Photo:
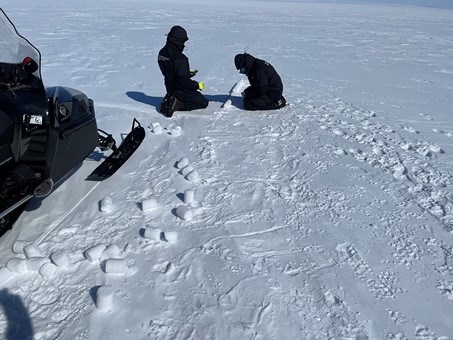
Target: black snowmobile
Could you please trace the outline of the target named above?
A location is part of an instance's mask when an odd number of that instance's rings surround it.
[[[56,184],[63,179],[85,159],[96,147],[100,147],[102,151],[112,149],[112,153],[87,179],[92,180],[102,180],[113,174],[129,157],[137,148],[145,137],[145,131],[134,118],[131,131],[118,148],[111,135],[97,128],[93,101],[80,91],[65,87],[55,87],[45,88],[41,78],[41,56],[39,51],[26,39],[19,34],[13,24],[0,7],[0,227],[0,231],[11,226],[22,211],[27,201],[34,196],[42,197],[48,195]]]

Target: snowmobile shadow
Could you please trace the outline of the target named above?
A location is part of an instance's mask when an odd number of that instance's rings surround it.
[[[131,91],[125,92],[128,97],[138,102],[142,103],[156,107],[156,108],[160,106],[160,104],[163,99],[163,97],[157,97],[149,96],[141,92]]]
[[[32,339],[34,335],[34,331],[29,314],[19,296],[11,293],[6,289],[2,289],[0,292],[0,306],[3,311],[6,318],[7,325],[6,336],[5,340],[24,339]]]
[[[33,197],[29,200],[24,209],[24,211],[30,212],[31,211],[37,210],[42,204],[42,202],[47,196],[43,197]],[[51,194],[57,189],[68,179],[81,167],[83,163],[81,163],[69,172],[56,183],[55,184],[52,190]]]
[[[99,162],[105,158],[107,157],[101,152],[95,150],[86,158],[97,162]]]

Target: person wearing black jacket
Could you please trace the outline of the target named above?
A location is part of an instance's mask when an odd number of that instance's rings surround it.
[[[272,65],[265,61],[254,57],[246,52],[242,54],[237,54],[234,60],[236,68],[243,74],[247,75],[250,85],[243,93],[244,108],[247,110],[270,110],[282,108],[286,105],[286,101],[282,94],[283,92],[283,85],[280,77]]]
[[[191,71],[189,67],[189,62],[187,57],[182,53],[185,47],[185,43],[188,39],[186,30],[180,26],[173,26],[167,36],[167,40],[165,45],[160,51],[158,57],[158,65],[164,77],[164,81],[167,93],[160,105],[160,110],[166,117],[171,117],[175,111],[187,111],[205,108],[208,106],[208,100],[197,90],[204,90],[204,83],[198,82],[191,79],[198,71]]]

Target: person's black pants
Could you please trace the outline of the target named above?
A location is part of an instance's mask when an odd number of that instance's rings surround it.
[[[182,107],[178,107],[178,109],[176,110],[183,111],[189,111],[198,109],[202,109],[207,107],[209,102],[200,92],[196,91],[178,91],[173,94],[182,102]]]
[[[244,108],[247,110],[269,110],[278,109],[286,105],[286,101],[282,95],[280,99],[276,100],[271,99],[268,95],[265,94],[260,96],[250,98],[246,96],[244,99]]]

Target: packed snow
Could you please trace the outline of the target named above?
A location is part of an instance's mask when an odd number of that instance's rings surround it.
[[[400,5],[251,1],[109,0],[79,1],[24,0],[1,5],[19,29],[42,53],[42,77],[47,86],[63,85],[81,90],[94,100],[98,126],[120,140],[129,131],[134,117],[147,129],[144,143],[115,175],[102,182],[85,181],[86,177],[105,156],[97,149],[46,198],[32,200],[13,228],[0,239],[0,339],[17,339],[453,339],[453,193],[452,188],[453,140],[453,10]],[[156,57],[172,25],[183,25],[190,35],[185,52],[206,88],[203,92],[211,102],[206,110],[176,113],[170,120],[157,111],[165,92]],[[244,112],[240,94],[248,82],[234,69],[234,55],[245,51],[270,62],[282,77],[287,106],[277,111]]]

